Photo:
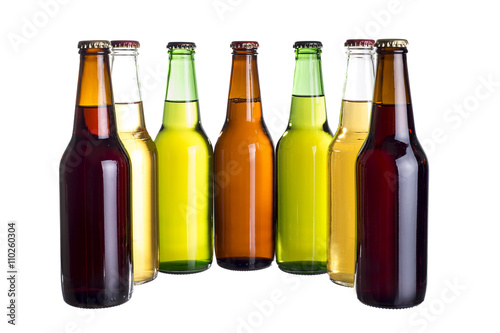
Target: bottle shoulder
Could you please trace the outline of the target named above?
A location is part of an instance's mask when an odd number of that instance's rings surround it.
[[[291,130],[287,129],[281,137],[277,145],[277,150],[284,149],[295,149],[311,147],[317,147],[320,149],[328,149],[333,139],[332,134],[321,129],[299,130]]]
[[[416,138],[405,141],[398,140],[391,136],[374,144],[374,140],[368,137],[365,143],[361,149],[358,156],[358,162],[365,165],[369,165],[373,163],[393,162],[397,164],[403,162],[407,163],[409,162],[424,166],[428,164],[427,158],[422,148],[416,139]]]
[[[184,129],[182,130],[178,129],[174,129],[162,128],[156,137],[154,142],[158,151],[180,148],[181,147],[191,147],[195,146],[202,147],[206,147],[207,151],[212,151],[212,145],[209,139],[203,130],[191,129]]]

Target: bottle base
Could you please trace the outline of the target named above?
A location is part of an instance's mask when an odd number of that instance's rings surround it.
[[[132,295],[131,293],[123,295],[113,295],[106,291],[101,289],[97,290],[90,290],[75,292],[68,292],[65,294],[63,294],[63,298],[66,303],[71,306],[79,308],[93,309],[106,308],[117,306],[126,303],[130,299]]]
[[[258,270],[266,268],[270,266],[273,260],[273,259],[258,257],[228,257],[226,258],[218,258],[217,263],[220,267],[231,270],[239,271],[243,271]]]
[[[342,273],[337,273],[329,272],[329,277],[332,282],[338,285],[351,288],[354,287],[354,274]]]
[[[159,271],[163,273],[174,274],[190,274],[202,272],[208,269],[211,265],[211,261],[199,260],[181,260],[179,261],[174,261],[160,262],[159,267]]]
[[[293,262],[284,262],[278,263],[279,269],[287,273],[303,275],[317,275],[327,273],[326,262],[316,261],[295,261]]]
[[[344,287],[353,288],[354,286],[354,284],[352,283],[341,281],[330,278],[331,281],[336,284]]]
[[[136,286],[145,284],[152,281],[156,279],[157,275],[157,271],[155,271],[155,272],[152,276],[148,277],[140,278],[136,281],[134,278],[134,285]]]
[[[360,298],[358,294],[358,300],[365,305],[372,307],[378,308],[389,309],[404,309],[413,307],[417,306],[423,302],[423,297],[421,300],[417,300],[413,302],[409,302],[397,304],[392,303],[388,302],[377,302],[373,300],[369,300]]]

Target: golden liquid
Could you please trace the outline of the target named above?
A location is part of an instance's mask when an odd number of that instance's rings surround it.
[[[328,188],[327,153],[332,140],[332,136],[329,130],[325,132],[326,117],[325,100],[324,96],[316,97],[306,97],[292,96],[290,125],[279,142],[277,149],[277,183],[278,207],[276,256],[279,267],[286,272],[309,274],[326,273],[328,228],[329,221],[328,212]]]
[[[357,251],[356,238],[356,158],[368,134],[369,120],[372,103],[368,101],[347,101],[342,101],[341,122],[329,150],[330,196],[330,242],[327,269],[331,280],[339,284],[352,287],[354,282],[355,267]]]
[[[157,193],[157,149],[144,126],[142,102],[136,103],[115,103],[118,133],[125,149],[129,155],[131,163],[131,205],[133,252],[134,284],[141,284],[152,280],[157,276],[158,266],[157,226],[158,220]]]
[[[198,117],[198,101],[182,102],[175,102],[165,101],[165,108],[164,125],[155,140],[159,153],[159,235],[160,271],[170,273],[191,273],[198,272],[208,269],[211,265],[213,253],[213,222],[212,218],[213,206],[211,173],[212,175],[213,152],[211,144],[199,124]]]

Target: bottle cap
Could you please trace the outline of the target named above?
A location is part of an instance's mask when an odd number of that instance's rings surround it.
[[[110,42],[106,40],[86,40],[84,41],[80,41],[78,44],[78,48],[81,49],[90,49],[94,48],[109,49],[111,46]]]
[[[136,48],[140,48],[140,44],[138,41],[130,40],[112,40],[111,42],[111,46],[114,48],[128,48],[132,49]]]
[[[371,47],[375,45],[375,41],[371,39],[348,39],[344,44],[345,47],[357,47],[355,46],[362,47]]]
[[[236,49],[257,49],[259,46],[258,42],[254,41],[233,41],[230,45],[231,48]]]
[[[191,42],[170,42],[167,44],[167,48],[172,49],[187,49],[194,50],[196,47],[195,43]]]
[[[293,47],[296,48],[322,48],[323,46],[321,42],[317,41],[296,41]]]
[[[378,39],[375,44],[375,46],[379,48],[382,47],[391,47],[402,48],[406,48],[408,44],[408,41],[405,39]]]

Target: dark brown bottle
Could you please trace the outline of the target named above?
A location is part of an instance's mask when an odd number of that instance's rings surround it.
[[[428,163],[424,152],[416,137],[411,103],[407,64],[407,40],[384,39],[376,42],[378,56],[371,122],[368,137],[357,158],[357,213],[358,251],[356,277],[356,290],[358,299],[365,304],[378,307],[391,308],[403,308],[417,305],[423,301],[425,295],[427,278],[427,217],[428,195]]]
[[[215,185],[214,189],[215,201],[215,248],[218,265],[224,268],[236,270],[254,270],[269,267],[273,261],[274,253],[274,152],[273,145],[262,116],[260,93],[257,65],[257,42],[232,42],[233,60],[226,121],[217,142],[214,155],[215,165]]]
[[[130,161],[118,137],[115,120],[109,63],[110,43],[106,41],[83,41],[78,44],[80,51],[80,67],[73,135],[60,163],[60,221],[62,290],[64,299],[68,304],[79,307],[92,308],[107,307],[122,304],[131,298],[133,283],[131,252],[130,181]]]

